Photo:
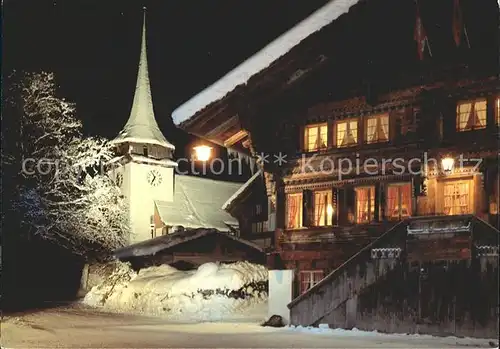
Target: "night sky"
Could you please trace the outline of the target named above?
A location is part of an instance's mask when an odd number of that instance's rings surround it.
[[[76,102],[78,116],[84,121],[85,133],[113,138],[127,121],[133,97],[139,56],[143,5],[147,7],[147,36],[149,68],[156,118],[166,137],[178,147],[177,155],[182,157],[182,149],[190,145],[194,139],[173,127],[170,114],[175,108],[212,83],[278,36],[292,27],[326,2],[325,0],[209,0],[6,0],[4,6],[4,42],[3,68],[6,73],[14,69],[32,71],[45,70],[54,72],[61,86],[61,93],[68,99]]]
[[[4,0],[3,63],[4,74],[14,69],[32,71],[41,70],[54,71],[61,86],[61,94],[76,103],[78,115],[83,121],[86,133],[113,138],[121,129],[128,117],[134,93],[139,55],[143,5],[147,6],[148,52],[150,78],[157,121],[166,137],[177,146],[177,157],[184,156],[196,139],[175,128],[171,120],[171,111],[212,83],[327,2],[326,0]],[[418,64],[415,42],[413,36],[415,17],[414,0],[395,1],[373,0],[368,9],[370,21],[348,31],[350,37],[343,38],[341,48],[335,52],[345,78],[352,80],[356,72],[370,60],[378,61],[376,71],[405,70]],[[473,47],[479,65],[498,56],[498,8],[496,0],[461,0]],[[452,0],[421,0],[424,25],[433,45],[433,61],[445,61],[459,56],[451,37]],[[397,12],[392,21],[387,21],[387,11]],[[343,87],[336,75],[337,86]],[[405,65],[406,60],[414,65]]]

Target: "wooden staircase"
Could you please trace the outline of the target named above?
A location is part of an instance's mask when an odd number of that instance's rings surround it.
[[[399,258],[403,248],[408,223],[405,219],[391,228],[370,244],[366,246],[309,290],[293,300],[288,306],[290,310],[291,325],[316,326],[327,316],[355,295],[360,293],[396,267],[400,263]],[[385,254],[382,258],[374,258],[373,252]]]

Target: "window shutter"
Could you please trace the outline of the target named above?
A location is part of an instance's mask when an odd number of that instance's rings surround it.
[[[347,213],[346,196],[346,192],[345,188],[337,188],[337,209],[338,213],[337,215],[338,219],[338,223],[339,225],[343,225],[347,223]]]
[[[304,190],[303,193],[303,198],[302,205],[303,203],[302,220],[302,224],[304,227],[308,227],[312,226],[313,220],[313,192],[310,190]]]
[[[385,219],[386,215],[385,208],[386,210],[386,188],[384,184],[380,183],[379,184],[379,211],[380,213],[379,218],[380,216],[383,221]]]
[[[334,187],[333,189],[332,187],[332,202],[331,202],[333,210],[332,223],[333,226],[337,226],[338,224],[339,218],[339,214],[338,195],[338,191],[339,189]]]
[[[352,223],[350,219],[348,219],[349,215],[349,213],[352,213],[355,218],[355,209],[356,195],[355,191],[353,187],[349,187],[347,188],[346,189],[346,206],[347,214],[346,218],[348,223]]]
[[[299,126],[299,152],[305,152],[305,144],[306,132],[306,128],[305,126],[301,126],[300,128]]]
[[[371,217],[372,222],[373,221],[377,221],[379,220],[380,208],[380,183],[378,183],[375,185],[374,194],[374,201],[373,199],[374,205],[374,211],[373,217]]]

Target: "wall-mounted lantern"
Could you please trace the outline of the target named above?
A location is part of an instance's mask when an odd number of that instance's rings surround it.
[[[441,161],[442,168],[445,174],[448,174],[452,172],[453,170],[455,161],[454,158],[450,157],[443,157]]]
[[[212,147],[210,147],[205,145],[201,145],[193,148],[195,152],[196,159],[199,161],[208,161],[211,157],[211,153]]]

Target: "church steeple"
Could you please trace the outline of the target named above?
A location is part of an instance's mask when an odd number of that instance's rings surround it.
[[[148,70],[146,43],[146,7],[144,9],[141,51],[137,79],[135,93],[131,112],[128,121],[122,130],[112,142],[115,144],[125,143],[154,144],[174,150],[175,146],[168,142],[160,130],[156,121],[154,113],[151,92]]]

